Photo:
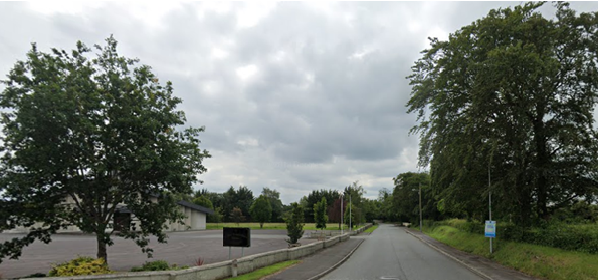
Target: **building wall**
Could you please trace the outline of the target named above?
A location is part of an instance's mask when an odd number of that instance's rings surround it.
[[[179,205],[180,211],[185,217],[183,220],[186,225],[182,225],[176,222],[168,224],[168,231],[174,231],[197,230],[202,230],[206,229],[206,214],[200,212],[191,208]]]
[[[193,209],[192,214],[192,216],[191,229],[196,230],[202,230],[206,229],[206,214],[198,211],[194,211]]]
[[[176,222],[167,224],[168,228],[167,231],[174,231],[197,230],[202,230],[206,229],[206,214],[200,212],[191,208],[180,205],[178,205],[180,212],[186,216],[183,220],[184,226]],[[5,231],[3,232],[12,233],[25,233],[29,231],[29,229],[24,227],[19,227],[14,229]],[[79,228],[75,226],[70,226],[66,229],[61,229],[57,232],[82,232]],[[132,221],[135,225],[136,229],[140,230],[140,223],[138,219],[132,214]],[[42,227],[43,223],[36,223],[33,227]],[[107,232],[111,230],[112,229],[107,229]]]

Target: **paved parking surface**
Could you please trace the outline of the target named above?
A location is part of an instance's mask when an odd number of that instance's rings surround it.
[[[154,259],[149,259],[132,240],[127,240],[118,237],[114,238],[115,244],[107,249],[110,268],[115,271],[129,271],[132,266],[138,266],[149,260],[156,260],[161,259],[180,265],[192,265],[197,258],[201,257],[205,259],[205,264],[228,260],[228,247],[222,247],[222,230],[207,230],[205,231],[197,231],[175,232],[169,233],[168,244],[157,244],[156,239],[152,239],[150,247],[154,249]],[[47,244],[37,242],[24,249],[22,256],[17,260],[11,260],[5,259],[0,265],[0,274],[5,278],[16,278],[39,272],[46,273],[50,270],[52,264],[69,260],[79,255],[96,256],[96,246],[95,237],[91,235],[71,234],[58,234],[53,236],[51,243]],[[287,248],[288,244],[284,241],[286,237],[286,230],[251,230],[251,247],[244,249],[244,256],[269,251]],[[0,242],[8,240],[20,235],[1,233]],[[241,257],[241,248],[232,248],[232,258]],[[302,238],[299,242],[306,244],[316,242],[316,239],[308,239]]]

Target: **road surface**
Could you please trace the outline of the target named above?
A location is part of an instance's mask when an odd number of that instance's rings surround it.
[[[408,233],[401,227],[385,224],[381,224],[372,234],[362,237],[366,239],[350,258],[335,270],[322,278],[324,280],[371,280],[375,279],[392,280],[396,279],[403,280],[436,280],[440,279],[451,280],[477,280],[482,279],[460,264],[426,245]]]

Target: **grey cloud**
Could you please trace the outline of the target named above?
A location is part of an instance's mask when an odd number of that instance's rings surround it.
[[[243,5],[233,4],[231,10],[223,12],[204,10],[201,17],[196,3],[185,3],[171,9],[151,26],[133,15],[129,5],[115,3],[105,3],[77,14],[59,13],[40,14],[29,9],[28,3],[0,3],[0,17],[5,24],[0,25],[0,75],[4,76],[17,59],[23,59],[31,41],[36,41],[42,51],[52,47],[72,49],[79,38],[89,45],[104,44],[104,38],[114,33],[122,55],[140,58],[142,63],[151,65],[162,83],[168,80],[174,82],[175,94],[183,99],[181,106],[188,118],[188,126],[206,126],[206,132],[201,135],[202,147],[207,149],[215,156],[204,163],[210,171],[200,177],[205,183],[196,187],[222,192],[230,186],[247,185],[257,196],[264,186],[279,190],[285,203],[295,201],[315,188],[340,189],[361,178],[370,197],[377,197],[379,188],[392,188],[391,178],[402,172],[416,171],[418,137],[407,133],[415,122],[415,116],[407,114],[405,106],[411,90],[405,77],[410,74],[410,68],[425,47],[426,38],[438,29],[446,35],[486,15],[489,9],[517,5],[519,2],[457,2],[315,3],[280,2],[254,26],[237,29],[237,15]],[[237,68],[254,64],[259,71],[247,81],[241,81],[236,73]],[[572,7],[586,10],[597,9],[597,3],[575,3]],[[218,59],[211,55],[215,48],[228,54]]]

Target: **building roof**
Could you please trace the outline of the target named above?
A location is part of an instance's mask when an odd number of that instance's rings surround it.
[[[214,210],[198,205],[187,201],[181,200],[176,203],[178,204],[187,207],[188,207],[201,212],[209,215],[214,214]]]

